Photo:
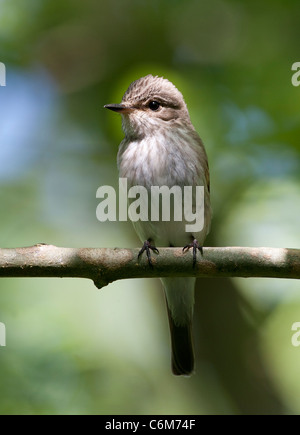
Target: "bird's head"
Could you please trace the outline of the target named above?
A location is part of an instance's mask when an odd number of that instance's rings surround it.
[[[171,124],[177,121],[180,126],[180,122],[190,124],[190,119],[186,104],[181,93],[178,90],[169,80],[156,76],[148,75],[131,83],[124,95],[120,104],[109,104],[104,107],[119,113],[122,115],[122,124],[124,132],[127,137],[134,138],[143,137],[148,134],[153,134],[162,128],[166,128],[167,124]]]

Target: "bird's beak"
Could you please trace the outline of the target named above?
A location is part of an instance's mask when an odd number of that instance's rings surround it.
[[[133,109],[132,107],[124,105],[125,104],[108,104],[103,107],[113,111],[123,114],[131,112]]]

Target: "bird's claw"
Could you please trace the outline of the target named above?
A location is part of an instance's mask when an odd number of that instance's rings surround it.
[[[138,259],[142,255],[144,251],[146,251],[147,259],[148,259],[148,263],[151,268],[153,268],[150,252],[152,250],[154,253],[159,254],[159,251],[155,246],[151,245],[151,240],[146,240],[143,245],[140,251],[139,250]]]
[[[195,238],[191,243],[183,247],[182,251],[185,252],[189,250],[191,248],[193,248],[193,268],[195,268],[196,264],[196,262],[197,248],[200,252],[202,256],[203,254],[203,247],[198,245],[200,244],[198,242]]]

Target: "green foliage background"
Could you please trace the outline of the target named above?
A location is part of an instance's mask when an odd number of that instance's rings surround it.
[[[300,59],[300,6],[297,0],[238,1],[234,0],[153,0],[21,1],[0,0],[0,61],[6,64],[7,86],[0,88],[0,247],[28,246],[39,242],[72,247],[133,247],[140,245],[129,223],[99,223],[96,219],[96,190],[101,185],[117,185],[116,152],[122,135],[120,118],[102,109],[104,104],[118,102],[131,81],[149,73],[166,76],[183,92],[194,124],[205,144],[209,156],[214,217],[211,233],[205,244],[213,246],[252,246],[299,247],[299,220],[300,88],[291,85],[291,65]],[[8,346],[0,348],[0,414],[9,414],[276,414],[300,412],[300,348],[291,346],[292,324],[300,320],[300,289],[297,281],[264,279],[198,280],[194,329],[197,355],[197,373],[192,378],[177,378],[171,375],[168,329],[164,301],[158,280],[128,280],[114,283],[99,292],[91,282],[77,279],[0,279],[0,321],[6,324]]]

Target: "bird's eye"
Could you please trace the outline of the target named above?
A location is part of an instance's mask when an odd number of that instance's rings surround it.
[[[157,111],[159,109],[160,105],[157,101],[151,101],[150,100],[149,105],[150,110],[155,111]]]

